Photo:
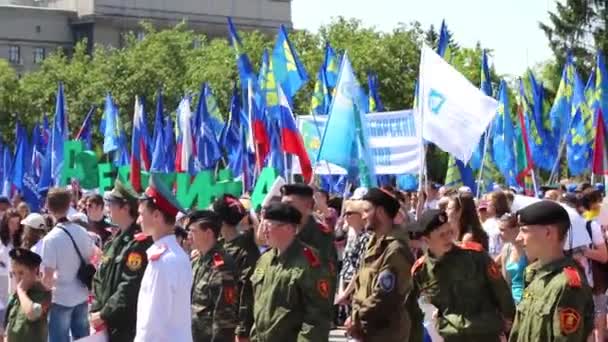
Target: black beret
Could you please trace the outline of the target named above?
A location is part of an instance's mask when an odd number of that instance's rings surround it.
[[[543,200],[527,206],[517,211],[518,225],[540,225],[563,224],[570,227],[570,219],[567,211],[558,203],[550,200]]]
[[[27,249],[21,248],[16,248],[9,251],[9,255],[11,259],[18,263],[26,266],[30,268],[34,268],[38,267],[41,263],[41,257],[37,254]]]
[[[210,210],[198,210],[191,212],[188,216],[188,223],[186,229],[189,229],[191,225],[196,224],[199,226],[212,229],[217,236],[219,235],[221,227],[221,220],[217,213]]]
[[[362,200],[367,201],[371,203],[375,206],[384,208],[388,215],[392,218],[396,216],[400,208],[400,205],[396,197],[389,192],[385,190],[378,188],[372,188],[363,196]]]
[[[308,197],[312,198],[314,193],[314,189],[306,184],[300,183],[296,183],[294,184],[287,184],[282,186],[281,189],[281,196],[296,195],[301,196]]]
[[[215,200],[212,206],[214,212],[216,212],[221,220],[226,223],[230,225],[235,226],[245,217],[246,211],[239,199],[232,195],[226,194],[221,197]]]
[[[296,208],[289,204],[283,203],[273,203],[264,208],[264,219],[269,220],[276,221],[284,223],[288,223],[296,225],[300,223],[302,216],[300,212]]]
[[[444,211],[436,209],[429,209],[424,211],[421,217],[418,221],[418,225],[420,226],[421,231],[423,235],[427,235],[444,224],[448,222],[447,215]]]

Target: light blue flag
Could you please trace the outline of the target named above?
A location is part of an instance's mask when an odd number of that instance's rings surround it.
[[[292,99],[296,93],[305,83],[308,79],[307,73],[303,64],[299,58],[297,53],[289,40],[287,32],[284,26],[281,25],[272,55],[272,67],[276,80],[281,86],[288,98],[288,99]]]
[[[516,165],[513,121],[512,123],[508,94],[508,89],[504,79],[500,84],[498,99],[499,104],[494,122],[492,148],[494,162],[504,177],[508,186],[513,186],[517,185],[516,174]]]
[[[114,105],[113,100],[111,94],[108,93],[106,96],[103,116],[100,125],[100,130],[104,136],[103,152],[106,153],[112,152],[120,148],[120,138],[118,111],[117,107]]]
[[[318,155],[317,161],[326,161],[337,165],[349,170],[360,169],[359,160],[359,154],[364,152],[369,153],[366,139],[367,123],[363,113],[357,108],[364,108],[367,97],[356,78],[349,59],[346,53],[343,57],[335,93],[323,135]],[[374,175],[374,166],[372,162],[367,165],[370,175]],[[371,182],[375,182],[375,177],[371,180]],[[367,157],[363,160],[372,160]],[[343,142],[353,142],[349,144]]]

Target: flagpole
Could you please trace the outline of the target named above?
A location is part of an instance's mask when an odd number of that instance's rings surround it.
[[[550,184],[556,182],[555,178],[553,177],[558,177],[557,172],[561,159],[562,154],[566,144],[566,140],[565,138],[561,140],[560,147],[559,146],[558,154],[555,161],[548,181]]]
[[[482,158],[480,166],[477,184],[477,198],[479,199],[481,196],[481,187],[483,175],[483,171],[485,163],[485,158],[486,158],[489,141],[489,138],[492,131],[492,125],[491,123],[486,131],[486,133],[484,139],[484,147],[482,155]]]
[[[328,175],[330,176],[329,179],[330,190],[334,188],[333,180],[333,176],[328,162],[324,162],[327,169]],[[317,119],[313,109],[311,113],[314,122],[315,128],[320,139],[322,136],[320,129],[319,130]],[[315,168],[316,170],[316,166],[315,164]]]

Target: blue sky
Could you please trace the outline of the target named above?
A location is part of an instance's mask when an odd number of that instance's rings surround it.
[[[316,31],[321,25],[329,23],[332,17],[342,16],[361,19],[366,26],[374,26],[380,30],[389,31],[400,22],[408,23],[415,20],[420,22],[425,30],[433,23],[437,29],[444,19],[458,42],[464,47],[474,47],[477,41],[481,42],[482,46],[494,50],[494,56],[491,61],[499,74],[521,75],[527,67],[550,58],[552,54],[545,36],[538,25],[539,21],[548,22],[548,11],[555,9],[555,0],[371,0],[292,0],[292,17],[295,28]]]

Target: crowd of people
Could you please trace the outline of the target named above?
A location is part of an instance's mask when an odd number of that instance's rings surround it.
[[[235,341],[240,342],[327,341],[331,328],[343,327],[349,339],[362,342],[449,341],[604,341],[607,317],[608,253],[604,224],[600,219],[604,188],[588,184],[545,187],[544,199],[515,211],[516,190],[499,188],[477,199],[468,187],[454,189],[430,183],[421,192],[406,192],[390,187],[356,189],[345,199],[304,184],[288,184],[262,208],[253,208],[248,196],[221,195],[205,210],[182,209],[169,187],[152,175],[148,189],[141,195],[117,180],[112,191],[83,193],[69,188],[49,189],[42,212],[33,212],[18,198],[0,198],[0,313],[5,341],[72,341],[94,334],[112,341]],[[563,249],[574,223],[564,205],[581,215],[591,244],[568,251]]]

